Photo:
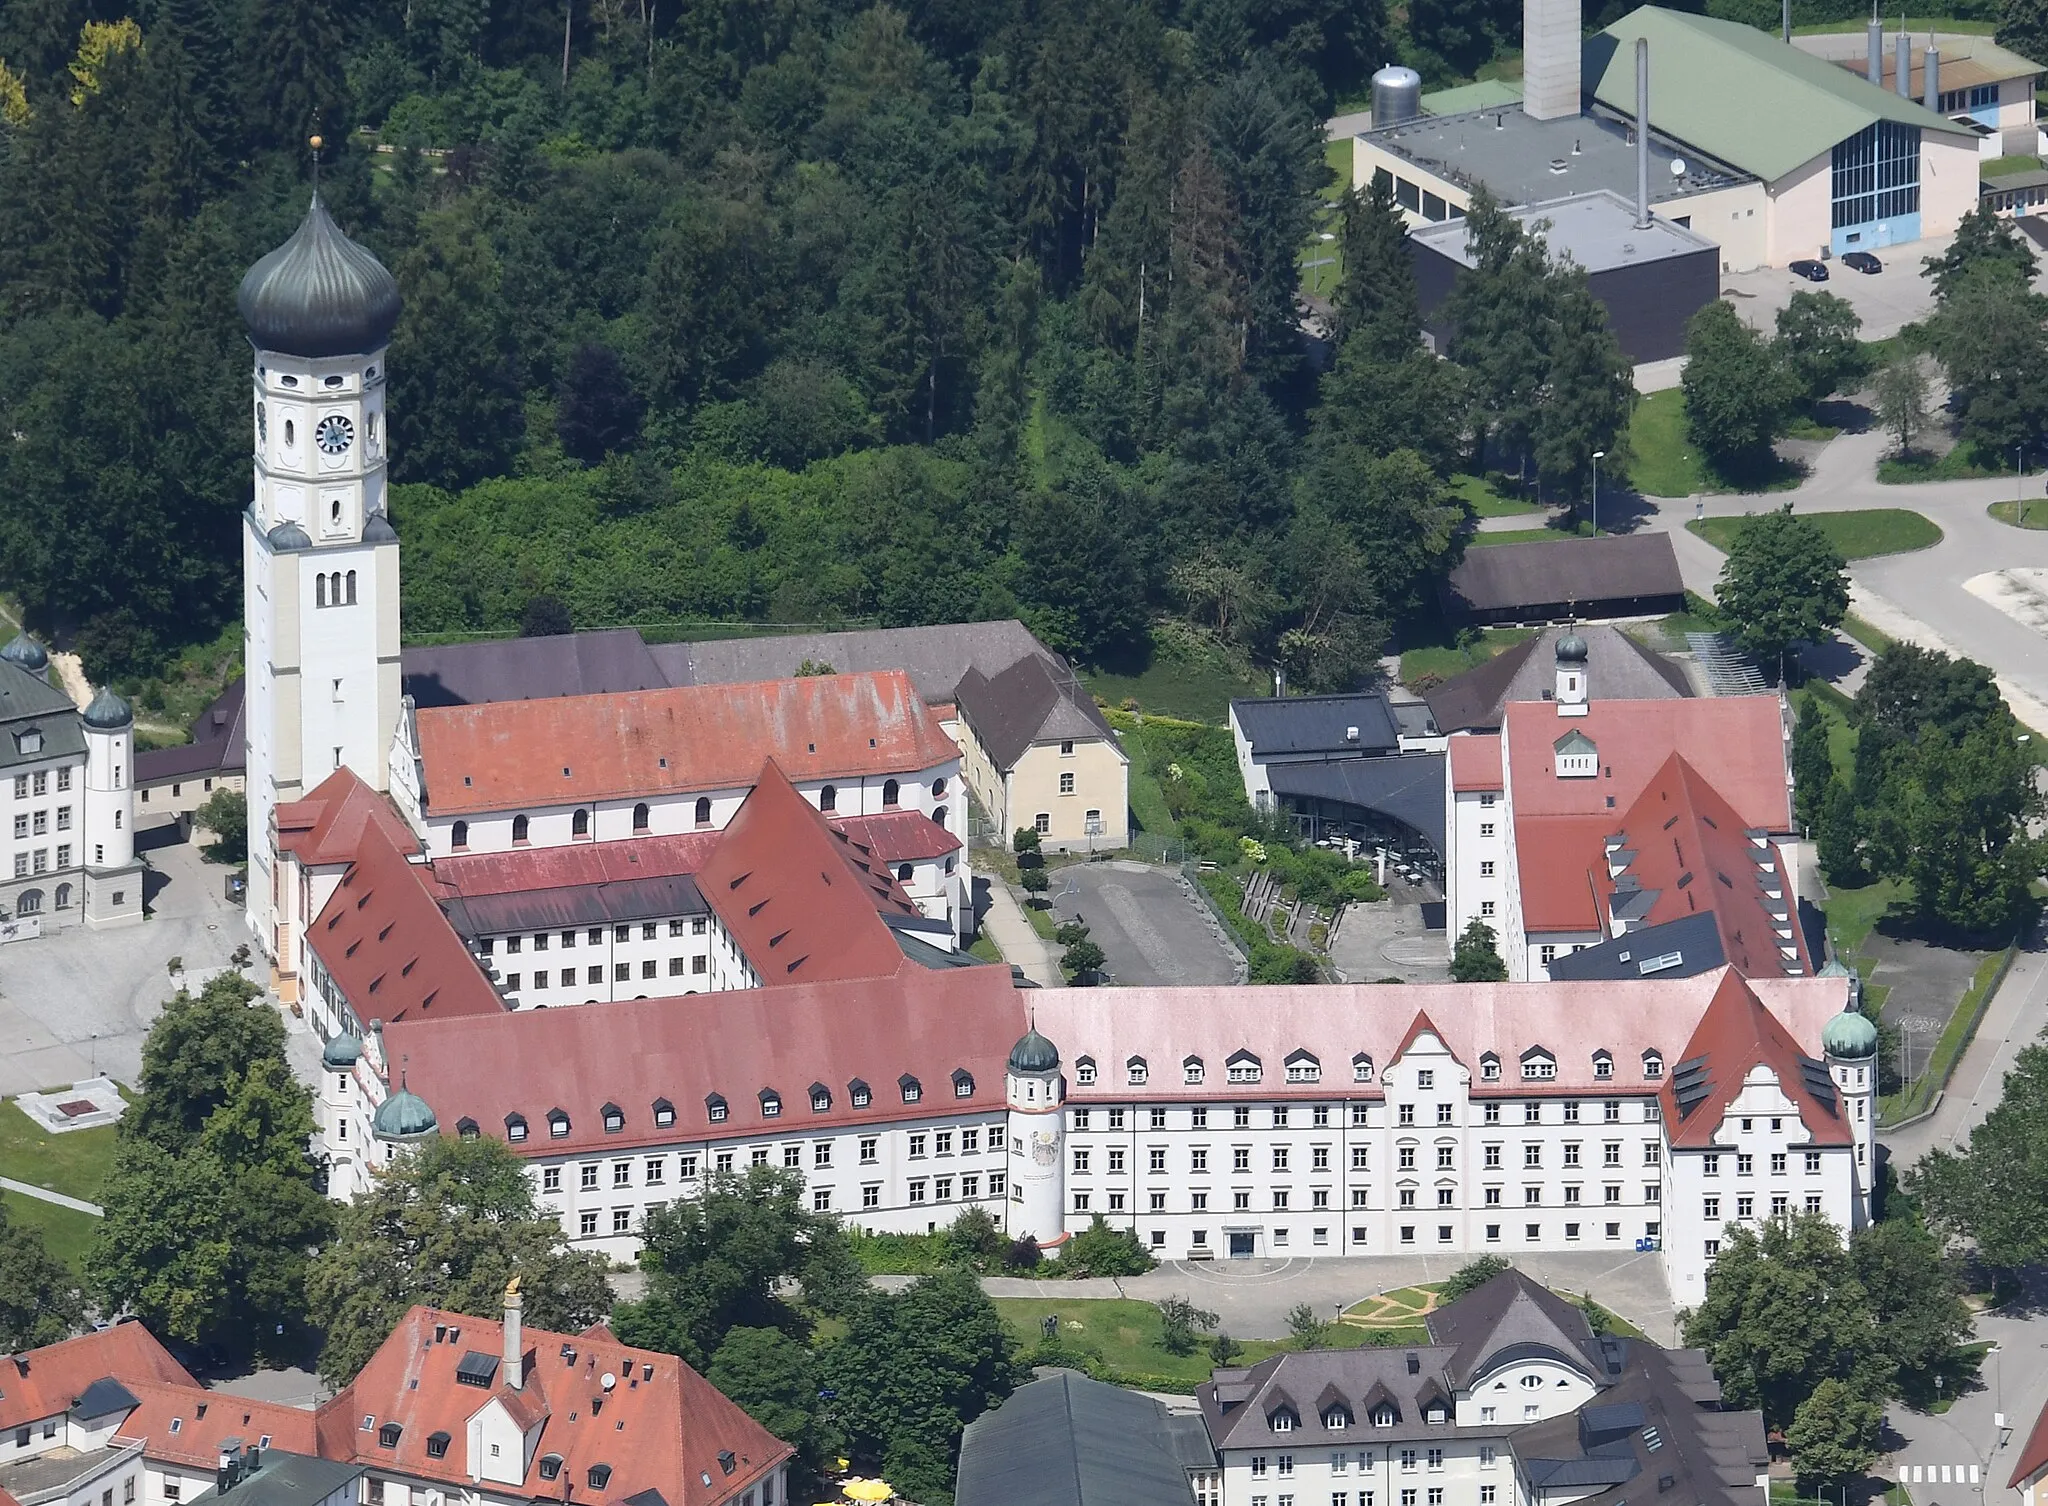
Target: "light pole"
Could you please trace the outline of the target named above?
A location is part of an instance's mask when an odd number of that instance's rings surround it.
[[[1592,477],[1591,514],[1592,532],[1596,537],[1598,532],[1597,510],[1598,498],[1598,463],[1605,455],[1604,450],[1597,450],[1592,453]]]

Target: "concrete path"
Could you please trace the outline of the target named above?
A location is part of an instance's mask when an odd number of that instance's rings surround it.
[[[1239,957],[1217,936],[1215,923],[1208,911],[1186,893],[1176,872],[1120,860],[1101,863],[1072,864],[1052,870],[1051,909],[1057,919],[1077,918],[1091,927],[1091,938],[1104,951],[1109,982],[1131,986],[1207,986],[1232,984],[1238,980]]]
[[[100,1205],[77,1199],[43,1188],[0,1176],[0,1188],[20,1194],[37,1200],[98,1217],[104,1217],[104,1210]]]
[[[981,917],[981,926],[1007,961],[1023,969],[1025,976],[1043,987],[1065,987],[1065,980],[1058,963],[1058,952],[1034,931],[1016,899],[1000,876],[988,875],[988,907]]]

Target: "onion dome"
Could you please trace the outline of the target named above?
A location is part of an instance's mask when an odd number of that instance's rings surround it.
[[[1584,664],[1588,657],[1588,646],[1585,640],[1574,631],[1557,641],[1555,652],[1556,661],[1561,664],[1568,663]]]
[[[274,526],[267,535],[267,541],[272,553],[292,552],[312,548],[312,542],[308,534],[295,522],[285,520]]]
[[[344,1071],[353,1067],[360,1058],[362,1043],[357,1037],[344,1032],[336,1035],[326,1042],[322,1055],[323,1065],[329,1068]]]
[[[1034,1026],[1013,1046],[1008,1059],[1008,1070],[1014,1073],[1041,1073],[1057,1069],[1060,1061],[1058,1050],[1050,1040],[1038,1032]]]
[[[402,1086],[398,1092],[388,1097],[376,1110],[372,1124],[373,1133],[377,1139],[385,1141],[412,1142],[422,1140],[438,1132],[438,1123],[432,1111],[425,1101]]]
[[[364,543],[398,542],[398,534],[386,515],[379,512],[370,514],[365,523],[362,536]]]
[[[131,725],[133,720],[132,711],[127,701],[107,686],[102,685],[82,714],[83,723],[90,728],[106,731],[120,730]]]
[[[350,239],[332,220],[317,192],[301,225],[289,240],[257,262],[244,277],[236,302],[256,348],[306,358],[367,354],[387,345],[399,316],[402,302],[395,279],[370,251]]]
[[[1831,1018],[1823,1028],[1822,1043],[1824,1053],[1830,1057],[1846,1059],[1866,1058],[1875,1054],[1878,1042],[1877,1026],[1862,1013],[1846,1010]]]
[[[0,660],[13,663],[30,672],[41,675],[48,665],[48,653],[38,641],[25,632],[19,632],[5,645],[0,647]]]

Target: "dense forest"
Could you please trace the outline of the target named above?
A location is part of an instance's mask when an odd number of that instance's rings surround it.
[[[1337,195],[1320,121],[1395,55],[1450,73],[1448,31],[1481,28],[1457,64],[1501,47],[1510,18],[1478,5],[1421,7],[1396,30],[1372,0],[705,0],[35,0],[0,4],[0,498],[0,589],[81,648],[95,672],[133,678],[239,615],[239,516],[248,499],[247,348],[232,299],[241,274],[304,214],[317,129],[322,193],[343,225],[395,270],[407,303],[391,352],[395,515],[405,546],[407,633],[514,630],[535,596],[558,597],[577,625],[676,619],[926,622],[1016,614],[1085,663],[1126,664],[1194,642],[1331,685],[1365,668],[1455,560],[1467,514],[1446,479],[1485,461],[1575,489],[1594,449],[1616,450],[1633,394],[1584,280],[1484,205],[1472,215],[1480,268],[1460,286],[1448,362],[1421,349],[1400,219],[1388,200]],[[1321,344],[1303,337],[1300,261],[1322,232],[1344,267]]]

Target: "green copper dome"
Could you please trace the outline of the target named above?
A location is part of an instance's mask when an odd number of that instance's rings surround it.
[[[407,1142],[420,1140],[438,1132],[438,1123],[432,1111],[425,1101],[401,1087],[400,1091],[387,1098],[377,1109],[373,1119],[373,1134],[380,1140]]]
[[[341,232],[316,193],[301,225],[293,236],[250,268],[238,290],[237,304],[256,348],[307,358],[368,354],[385,347],[399,318],[402,300],[395,279],[373,254]]]
[[[1823,1030],[1822,1039],[1823,1050],[1828,1056],[1846,1059],[1857,1059],[1873,1056],[1879,1043],[1877,1026],[1861,1013],[1844,1011],[1829,1020]]]
[[[1011,1072],[1036,1073],[1055,1070],[1059,1065],[1059,1053],[1054,1044],[1033,1027],[1013,1047],[1008,1059],[1008,1067]]]
[[[126,700],[110,688],[102,685],[82,714],[86,726],[100,730],[117,730],[131,725],[133,720],[132,711]]]
[[[345,1032],[336,1035],[327,1042],[323,1050],[323,1064],[329,1068],[344,1069],[353,1067],[359,1059],[362,1047],[359,1039]]]

